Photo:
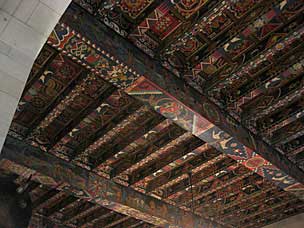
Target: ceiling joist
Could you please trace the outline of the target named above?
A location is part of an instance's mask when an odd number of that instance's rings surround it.
[[[275,183],[281,188],[301,196],[304,189],[302,182],[304,178],[304,172],[286,158],[275,149],[256,136],[227,114],[225,114],[209,99],[188,86],[184,82],[162,67],[158,61],[151,58],[136,48],[129,42],[112,31],[96,19],[92,17],[77,5],[72,5],[61,19],[62,24],[58,24],[47,42],[76,61],[80,62],[95,73],[105,77],[104,79],[120,88],[124,89],[130,95],[152,107],[158,112],[201,139],[263,177]],[[304,35],[304,30],[300,29],[297,36],[290,41],[286,38],[284,42],[295,42]],[[109,66],[107,69],[98,69],[98,64],[102,61],[107,61]],[[80,46],[86,48],[80,56],[74,53]],[[112,70],[124,72],[125,77],[117,77]],[[81,36],[79,31],[86,31],[86,37]],[[92,63],[90,56],[94,54],[95,58]]]
[[[15,138],[8,136],[2,151],[1,157],[38,172],[54,179],[55,181],[68,184],[71,188],[70,192],[78,192],[78,198],[81,191],[83,198],[101,205],[107,208],[156,225],[167,227],[170,225],[174,225],[178,227],[191,228],[197,228],[203,226],[218,228],[224,228],[224,226],[198,216],[190,212],[187,212],[157,199],[140,193],[130,188],[122,186],[86,170],[71,164],[50,154],[46,153],[35,147],[29,145]],[[53,190],[55,195],[57,190]]]

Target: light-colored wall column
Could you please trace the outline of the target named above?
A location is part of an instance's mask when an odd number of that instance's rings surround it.
[[[43,45],[46,41],[50,33],[72,0],[0,0],[0,152],[1,150],[18,102],[34,61]]]
[[[304,226],[304,213],[297,215],[278,222],[270,225],[262,228],[303,228]]]

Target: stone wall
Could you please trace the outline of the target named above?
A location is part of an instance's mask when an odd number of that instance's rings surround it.
[[[3,144],[20,97],[33,63],[40,50],[46,41],[50,33],[72,0],[0,0],[0,152]]]

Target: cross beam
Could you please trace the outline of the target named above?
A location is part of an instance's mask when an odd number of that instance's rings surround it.
[[[20,165],[36,171],[46,176],[53,178],[56,182],[68,184],[73,189],[69,192],[76,194],[78,198],[83,198],[89,201],[94,202],[104,207],[135,218],[163,227],[200,228],[198,227],[225,228],[224,226],[180,209],[150,196],[145,195],[136,191],[129,187],[122,186],[104,178],[94,173],[74,165],[67,162],[28,144],[18,139],[8,136],[4,145],[0,158],[9,160]]]
[[[49,44],[61,51],[116,86],[123,89],[130,95],[153,107],[159,113],[214,147],[263,177],[273,182],[286,191],[289,191],[299,196],[303,195],[304,189],[304,172],[276,150],[245,128],[228,114],[221,111],[217,105],[185,83],[163,67],[159,61],[151,58],[140,50],[127,40],[121,37],[97,19],[88,14],[85,10],[72,3],[47,41]],[[304,37],[304,29],[300,29],[297,34],[281,42],[294,42]]]

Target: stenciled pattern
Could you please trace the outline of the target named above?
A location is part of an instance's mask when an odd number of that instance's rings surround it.
[[[104,178],[73,165],[65,166],[64,161],[55,157],[45,155],[41,156],[42,151],[32,147],[32,149],[26,149],[19,154],[16,149],[14,154],[6,151],[6,158],[22,166],[34,168],[43,175],[53,178],[55,182],[62,183],[64,189],[69,191],[76,195],[77,197],[88,200],[112,210],[152,223],[159,226],[165,226],[170,227],[169,224],[173,224],[177,227],[199,227],[204,224],[211,228],[222,227],[221,225],[199,217],[195,215],[177,208],[148,196],[139,193],[129,188],[124,187],[104,179]],[[22,142],[8,137],[7,144],[7,148],[13,149],[13,148],[27,145]],[[148,215],[152,213],[157,213],[152,217]],[[176,216],[176,212],[181,214],[184,216]],[[20,155],[24,159],[17,159]],[[167,213],[171,214],[170,218]],[[157,211],[153,209],[157,207]],[[171,219],[169,221],[165,218]]]
[[[21,150],[14,150],[9,159],[20,164],[15,166],[11,163],[3,167],[15,173],[26,172],[26,176],[32,174],[48,187],[35,190],[41,198],[37,208],[47,219],[46,224],[51,227],[63,225],[69,227],[81,226],[116,227],[228,227],[247,228],[263,226],[281,219],[303,212],[304,145],[303,104],[303,0],[267,0],[170,1],[148,0],[124,1],[74,0],[50,36],[34,64],[10,129],[10,135],[25,143]],[[11,148],[20,144],[17,139],[12,139]],[[34,155],[28,159],[24,153]],[[39,148],[39,153],[30,152]],[[23,181],[21,176],[17,181]]]
[[[206,119],[188,109],[182,104],[173,99],[149,81],[142,77],[131,87],[127,89],[128,94],[135,96],[142,101],[155,107],[160,107],[155,109],[155,110],[163,115],[167,118],[173,120],[183,128],[189,131],[204,141],[208,143],[217,149],[227,154],[232,158],[245,166],[249,169],[254,171],[263,177],[273,181],[278,184],[282,188],[291,191],[294,186],[295,188],[295,193],[303,191],[303,185],[297,182],[292,178],[285,174],[276,167],[263,158],[251,149],[241,144],[234,138],[214,125]],[[205,107],[208,109],[208,113],[215,118],[220,118],[216,112],[212,112],[211,107]],[[162,105],[167,108],[163,110]]]
[[[217,149],[227,154],[250,169],[253,170],[267,179],[275,181],[281,187],[290,191],[294,187],[297,192],[302,185],[260,156],[256,153],[264,150],[267,146],[256,142],[253,136],[248,135],[249,138],[245,140],[252,148],[245,146],[236,139],[226,132],[217,127],[212,123],[200,115],[194,112],[183,104],[173,99],[169,93],[165,92],[142,76],[135,84],[134,82],[138,76],[138,74],[129,73],[130,77],[121,78],[118,80],[114,77],[116,85],[121,88],[131,86],[126,90],[128,94],[132,95],[155,108],[155,110],[167,118],[172,120],[180,126],[213,146]],[[70,43],[84,42],[79,40],[86,40],[68,27],[62,25],[61,27],[57,27],[51,36],[48,42],[54,46],[63,50],[68,55],[70,55],[84,64],[88,55],[95,52],[93,48],[91,52],[87,52],[83,55],[75,56],[70,48]],[[208,104],[203,104],[202,109],[208,118],[213,120],[216,124],[224,120],[222,115],[218,111]],[[107,55],[107,53],[88,41],[98,51]],[[87,67],[91,68],[95,71],[96,68],[92,68],[93,63],[89,60]],[[230,120],[226,119],[222,125],[229,124]],[[113,78],[109,78],[105,75],[105,79],[113,82]],[[290,40],[294,40],[301,36],[295,36]],[[116,63],[115,60],[112,60],[112,64]],[[133,72],[129,68],[127,72]],[[124,65],[120,63],[120,66]]]

